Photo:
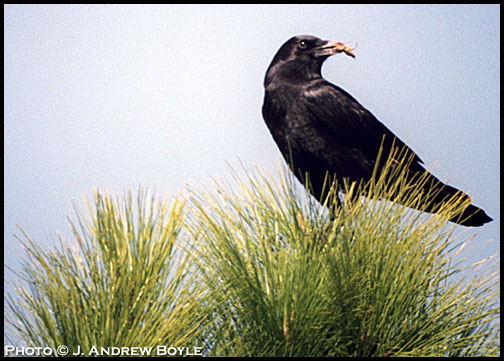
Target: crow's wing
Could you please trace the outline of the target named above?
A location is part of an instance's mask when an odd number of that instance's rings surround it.
[[[375,160],[378,154],[384,136],[383,144],[384,150],[383,155],[386,156],[391,149],[393,144],[400,149],[406,146],[407,151],[414,155],[413,163],[419,165],[424,162],[402,141],[397,137],[383,124],[349,94],[342,89],[324,80],[320,80],[308,86],[304,92],[307,108],[325,127],[329,131],[342,142],[353,148],[358,148],[371,159]]]

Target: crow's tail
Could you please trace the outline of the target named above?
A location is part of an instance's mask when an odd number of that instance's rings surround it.
[[[462,212],[451,218],[449,220],[455,223],[465,226],[473,226],[475,227],[484,225],[484,224],[492,221],[493,219],[486,214],[484,210],[474,205],[469,204]],[[444,184],[438,180],[442,185],[443,187],[437,198],[446,200],[446,196],[462,196],[462,200],[466,199],[470,201],[469,196],[452,186]]]
[[[482,209],[475,206],[471,204],[459,215],[449,220],[451,221],[464,226],[475,226],[473,227],[481,226],[486,223],[491,222],[493,219],[486,214]]]

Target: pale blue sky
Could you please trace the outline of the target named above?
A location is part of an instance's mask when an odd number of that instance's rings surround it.
[[[226,162],[239,168],[239,160],[247,165],[257,164],[266,171],[280,162],[280,154],[262,119],[263,78],[271,59],[281,45],[293,35],[305,34],[346,42],[358,42],[355,59],[342,55],[330,57],[323,66],[323,74],[328,80],[344,88],[420,155],[428,166],[439,160],[433,173],[472,195],[475,203],[496,220],[478,231],[476,242],[494,241],[470,256],[477,260],[499,251],[500,209],[500,7],[496,5],[253,5],[157,5],[153,6],[125,5],[5,5],[4,10],[4,131],[4,211],[5,262],[15,267],[22,253],[13,236],[18,224],[37,242],[51,244],[55,230],[71,235],[67,220],[72,203],[92,194],[92,188],[116,190],[121,194],[142,184],[162,195],[176,192],[184,182],[199,185],[213,175],[226,176],[229,172]]]

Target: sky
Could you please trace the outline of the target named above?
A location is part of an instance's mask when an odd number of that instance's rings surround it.
[[[474,202],[495,220],[483,227],[466,230],[467,238],[476,233],[474,243],[485,243],[467,254],[472,263],[500,252],[500,5],[4,5],[4,262],[15,270],[24,254],[15,237],[21,227],[33,240],[50,248],[58,231],[71,240],[68,218],[72,213],[72,201],[82,205],[84,197],[92,197],[93,188],[122,193],[143,185],[160,195],[175,194],[185,184],[209,184],[210,177],[229,174],[228,164],[239,169],[241,163],[272,171],[283,160],[262,118],[263,77],[275,53],[290,37],[303,34],[339,41],[357,43],[356,60],[341,54],[329,58],[321,69],[324,77],[349,92],[418,154],[435,175],[470,194]],[[12,273],[6,268],[5,280],[10,280]]]

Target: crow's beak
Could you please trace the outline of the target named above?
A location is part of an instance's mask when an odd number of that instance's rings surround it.
[[[352,48],[340,42],[330,40],[328,41],[327,41],[321,46],[317,48],[317,55],[320,56],[329,56],[338,53],[343,52],[350,56],[355,57],[355,56],[352,51],[355,48]]]

